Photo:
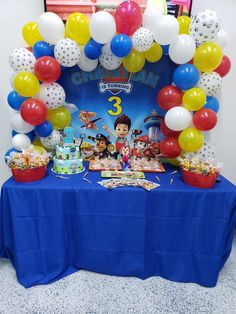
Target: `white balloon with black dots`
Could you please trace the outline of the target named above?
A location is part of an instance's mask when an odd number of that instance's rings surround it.
[[[213,40],[217,35],[220,29],[221,23],[219,15],[215,12],[210,10],[205,10],[201,12],[200,12],[196,15],[192,17],[190,27],[190,36],[192,36],[197,43],[202,43]]]
[[[9,59],[9,63],[12,69],[16,72],[20,72],[24,71],[28,72],[32,72],[34,71],[34,67],[36,60],[36,59],[33,53],[27,49],[25,48],[15,48],[10,54]]]
[[[201,88],[208,96],[214,96],[221,92],[222,84],[222,79],[220,75],[218,73],[214,72],[209,72],[211,73],[202,73],[198,82],[197,87]]]
[[[121,59],[115,56],[112,52],[110,48],[110,43],[106,43],[102,48],[102,52],[99,58],[99,61],[102,67],[108,70],[114,70],[118,68],[121,64]]]
[[[202,161],[215,162],[216,158],[215,153],[215,149],[210,143],[206,142],[205,141],[203,145],[198,151],[191,153],[185,153],[183,156],[189,159],[196,158]]]
[[[80,53],[80,48],[78,44],[74,41],[68,38],[64,39],[62,39],[58,41],[56,45],[55,44],[54,53],[55,57],[60,64],[65,67],[72,67],[76,65],[79,61],[81,52]]]
[[[40,137],[40,140],[44,147],[49,150],[53,151],[55,150],[57,145],[59,145],[59,144],[61,140],[61,135],[59,131],[53,130],[53,132],[47,137]]]
[[[142,27],[135,31],[135,32],[132,37],[132,42],[133,48],[137,50],[137,51],[144,52],[148,50],[151,46],[153,42],[153,36],[150,30],[146,28]]]
[[[48,109],[54,109],[64,105],[66,96],[65,93],[65,92],[62,86],[55,82],[54,83],[48,84],[47,83],[41,84],[40,89],[39,95],[38,96],[46,105]]]

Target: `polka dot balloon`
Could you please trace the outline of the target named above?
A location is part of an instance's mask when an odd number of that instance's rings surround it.
[[[209,143],[208,142],[204,142],[204,143],[200,150],[197,151],[193,153],[186,153],[185,152],[184,157],[191,159],[194,158],[198,158],[199,160],[213,162],[216,160],[215,154],[215,150],[213,146]]]
[[[215,12],[210,10],[206,10],[202,12],[200,12],[194,16],[192,18],[190,26],[190,34],[194,39],[197,43],[202,43],[213,40],[217,35],[220,29],[220,24],[221,26],[219,15]]]
[[[41,137],[40,140],[44,147],[49,150],[55,150],[57,145],[60,143],[61,137],[60,132],[55,130],[54,129],[50,136],[46,137]]]
[[[26,71],[27,72],[33,72],[34,68],[34,65],[36,61],[36,59],[32,52],[25,48],[15,48],[11,53],[9,57],[9,62],[12,69],[16,72]]]
[[[220,75],[218,73],[214,72],[209,72],[211,73],[204,73],[201,75],[197,85],[197,87],[201,88],[208,96],[214,96],[220,92],[221,91],[222,83],[222,79]]]
[[[114,70],[118,68],[121,64],[121,59],[115,56],[112,52],[110,48],[110,43],[107,44],[102,47],[102,52],[99,58],[99,61],[102,67],[109,70]]]
[[[153,42],[153,36],[150,30],[146,28],[142,27],[141,27],[133,34],[132,41],[133,48],[137,50],[137,51],[144,52],[148,50],[151,46]]]
[[[78,44],[74,41],[68,38],[66,39],[62,39],[58,41],[54,49],[54,51],[55,57],[60,64],[65,67],[70,67],[74,66],[79,62],[80,56],[80,48]]]
[[[54,83],[48,84],[42,84],[40,87],[39,98],[47,105],[48,109],[54,109],[63,105],[64,105],[65,101],[65,96],[66,98],[65,92],[62,86],[55,82]]]

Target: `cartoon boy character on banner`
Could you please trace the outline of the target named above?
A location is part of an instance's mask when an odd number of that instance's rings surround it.
[[[103,125],[103,129],[117,139],[115,143],[117,152],[120,152],[122,148],[127,142],[126,138],[129,132],[131,125],[131,120],[127,115],[123,114],[116,119],[114,123],[114,131],[112,131],[105,125]]]

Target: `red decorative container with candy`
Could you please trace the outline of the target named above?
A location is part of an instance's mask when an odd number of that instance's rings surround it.
[[[39,180],[44,178],[46,174],[47,166],[49,159],[47,154],[45,153],[41,153],[35,152],[33,148],[24,151],[21,153],[16,152],[11,155],[8,159],[7,163],[12,172],[13,178],[18,182],[31,182]]]
[[[216,180],[219,174],[219,169],[216,164],[211,162],[199,160],[196,158],[191,159],[183,158],[180,162],[181,169],[183,181],[188,184],[195,187],[203,188],[207,189],[208,188],[213,188],[216,182]]]
[[[196,173],[184,170],[182,170],[182,177],[184,182],[195,187],[204,188],[211,188],[215,186],[217,176],[209,175],[198,174]]]
[[[20,182],[31,182],[39,180],[44,178],[46,174],[46,170],[47,168],[46,166],[37,167],[37,168],[21,170],[17,169],[12,169],[12,173],[15,180],[15,181]]]

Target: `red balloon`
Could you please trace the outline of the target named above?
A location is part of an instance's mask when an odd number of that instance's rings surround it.
[[[129,36],[133,34],[141,25],[142,21],[142,12],[140,7],[136,2],[132,1],[123,1],[117,8],[114,15],[116,23],[116,28],[118,33],[120,33],[125,34]]]
[[[33,125],[37,125],[41,124],[46,120],[47,116],[47,107],[45,104],[45,103],[38,99],[32,98],[30,99],[28,99],[23,102],[20,108],[20,113],[23,119],[24,120],[30,124]]]
[[[54,82],[60,77],[61,73],[61,69],[60,65],[56,59],[52,57],[48,56],[44,56],[36,60],[34,67],[34,72],[36,76],[37,76],[39,80],[45,83],[52,83]]]
[[[217,73],[222,77],[225,77],[229,72],[231,68],[231,63],[230,58],[225,55],[224,54],[221,64],[213,71]]]
[[[175,158],[181,154],[181,148],[179,144],[178,139],[174,137],[167,137],[162,141],[160,143],[160,151],[163,156],[169,158]]]
[[[160,126],[160,132],[164,135],[168,137],[178,137],[181,132],[182,131],[174,131],[168,128],[166,125],[164,120],[162,120]]]
[[[157,98],[157,102],[162,109],[167,110],[168,110],[176,106],[177,106],[181,105],[182,101],[183,93],[181,90],[174,86],[166,86],[159,91]]]
[[[204,108],[196,112],[195,113],[193,117],[193,123],[197,129],[201,130],[202,131],[206,131],[210,130],[215,127],[215,126],[217,123],[217,117],[216,113],[212,110],[210,109]]]

